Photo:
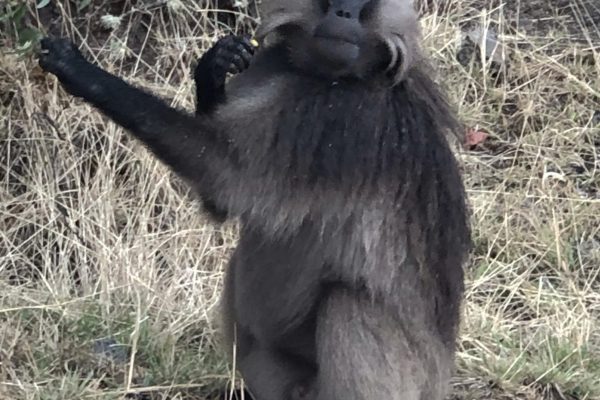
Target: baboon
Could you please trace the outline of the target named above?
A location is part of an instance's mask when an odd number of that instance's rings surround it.
[[[169,107],[158,98],[132,86],[85,60],[75,46],[65,39],[43,39],[40,66],[57,77],[69,93],[83,98],[143,142],[155,155],[191,185],[215,213],[240,220],[240,239],[226,274],[223,302],[224,337],[228,348],[235,346],[236,365],[256,400],[306,399],[323,400],[366,399],[439,400],[445,395],[453,366],[463,287],[463,268],[470,246],[468,211],[460,171],[451,149],[451,137],[461,135],[460,123],[434,80],[419,44],[421,36],[412,0],[262,0],[262,22],[255,35],[261,45],[256,51],[245,37],[225,36],[201,59],[195,74],[198,91],[198,111],[193,116]],[[225,73],[234,73],[225,86]]]

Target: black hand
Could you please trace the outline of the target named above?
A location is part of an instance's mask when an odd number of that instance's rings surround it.
[[[248,37],[238,36],[228,36],[221,39],[210,49],[205,53],[199,61],[194,73],[194,77],[196,85],[197,101],[197,114],[203,114],[208,113],[213,110],[215,106],[224,101],[225,97],[225,82],[227,73],[235,74],[240,73],[248,68],[255,50]]]
[[[78,84],[85,72],[85,67],[89,65],[75,45],[70,40],[59,38],[44,38],[41,42],[41,47],[42,51],[39,55],[39,65],[46,71],[55,75],[68,92],[75,96],[86,97],[86,93],[91,90],[99,89],[97,83],[89,82],[85,85]]]

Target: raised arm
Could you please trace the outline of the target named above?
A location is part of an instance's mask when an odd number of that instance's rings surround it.
[[[42,51],[40,55],[40,64],[43,69],[55,75],[70,94],[81,98],[98,108],[101,112],[129,131],[140,140],[160,159],[174,170],[179,175],[196,183],[213,182],[221,169],[233,167],[235,163],[235,153],[223,133],[217,133],[217,128],[211,125],[211,121],[200,121],[191,116],[170,107],[156,97],[130,85],[117,77],[88,62],[71,42],[65,39],[47,38],[42,40]]]

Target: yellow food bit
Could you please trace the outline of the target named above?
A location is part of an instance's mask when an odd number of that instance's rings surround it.
[[[251,44],[255,47],[259,47],[259,43],[256,39],[252,38],[250,41]]]

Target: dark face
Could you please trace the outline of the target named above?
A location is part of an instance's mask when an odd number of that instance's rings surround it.
[[[413,58],[419,33],[415,14],[410,0],[264,0],[262,6],[263,23],[259,29],[258,36],[261,39],[272,33],[276,34],[288,45],[292,61],[298,67],[308,72],[335,79],[342,77],[369,79],[379,76],[388,78],[392,83],[396,83],[402,79],[403,73]]]

